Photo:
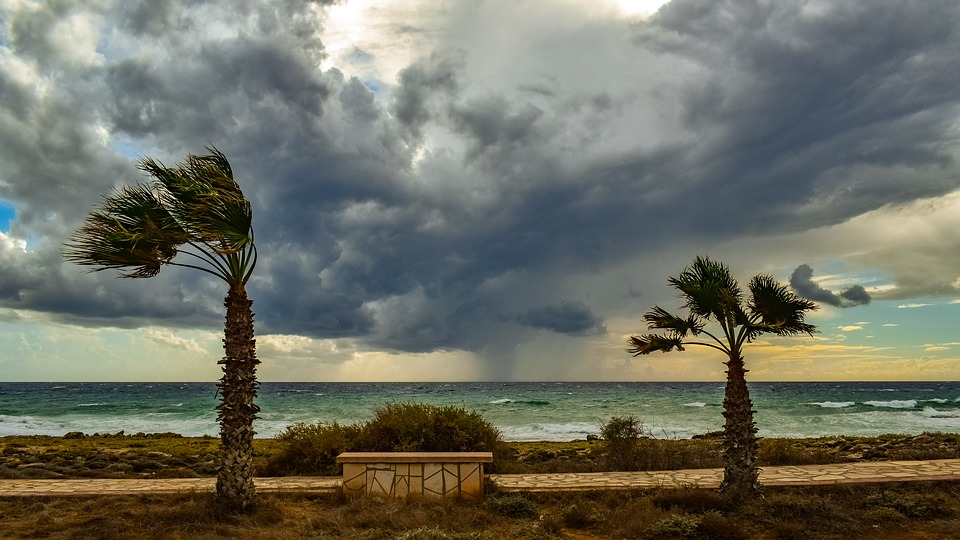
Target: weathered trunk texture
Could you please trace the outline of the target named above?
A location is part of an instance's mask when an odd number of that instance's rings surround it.
[[[758,445],[756,435],[757,429],[753,419],[753,410],[745,377],[744,360],[739,354],[732,354],[726,364],[728,368],[724,404],[724,478],[720,491],[735,500],[749,499],[758,496],[760,492],[759,471],[757,464]]]
[[[221,447],[216,489],[217,497],[220,501],[232,507],[242,509],[247,507],[253,502],[255,491],[252,466],[254,429],[252,425],[260,409],[253,401],[257,394],[256,366],[260,363],[256,356],[253,326],[252,302],[248,299],[244,286],[232,286],[226,298],[225,357],[219,362],[222,366],[223,374],[218,386],[222,401],[217,407],[221,438]]]

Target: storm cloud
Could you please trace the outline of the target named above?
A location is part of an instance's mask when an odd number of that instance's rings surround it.
[[[550,305],[533,308],[518,316],[517,320],[522,324],[536,328],[548,330],[563,334],[576,335],[590,335],[606,333],[606,329],[601,318],[592,313],[590,309],[581,301],[564,301],[557,305]]]
[[[837,294],[822,287],[813,281],[813,270],[808,264],[802,264],[794,270],[790,278],[790,285],[794,292],[804,298],[836,307],[845,308],[869,304],[872,298],[862,285],[853,285],[842,290]]]

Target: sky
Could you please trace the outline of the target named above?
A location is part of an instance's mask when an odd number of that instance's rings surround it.
[[[667,282],[700,254],[725,262],[742,282],[761,272],[821,304],[807,320],[820,328],[815,336],[759,339],[745,349],[750,381],[959,380],[960,374],[960,4],[955,1],[686,0],[638,2],[606,0],[210,0],[0,0],[0,381],[212,381],[219,378],[225,285],[199,271],[169,267],[152,279],[119,279],[113,271],[91,273],[62,259],[63,244],[105,195],[122,185],[149,181],[135,166],[146,155],[171,165],[213,144],[226,154],[253,209],[259,262],[251,282],[262,381],[429,381],[504,380],[677,381],[724,380],[723,356],[706,347],[636,358],[626,352],[628,336],[646,331],[642,315],[655,305],[679,312],[682,304]]]

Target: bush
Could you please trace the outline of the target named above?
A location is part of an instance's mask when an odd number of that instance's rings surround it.
[[[624,417],[614,417],[600,426],[600,431],[608,466],[612,470],[621,471],[638,470],[640,463],[640,441],[645,437],[642,422],[632,415]]]
[[[892,491],[885,491],[878,494],[870,495],[864,500],[868,507],[873,509],[884,508],[895,510],[907,518],[918,519],[944,517],[949,516],[951,512],[944,498],[936,494],[899,493]]]
[[[698,534],[701,518],[695,515],[681,514],[674,514],[656,523],[646,530],[646,536],[649,538],[695,538]]]
[[[374,419],[364,423],[348,425],[318,423],[314,424],[297,423],[276,436],[280,449],[267,463],[265,474],[278,476],[296,474],[336,475],[341,473],[335,458],[344,451],[389,452],[452,452],[491,451],[496,458],[508,451],[498,430],[478,413],[453,406],[435,406],[417,403],[387,404],[374,410]]]
[[[500,432],[478,413],[454,406],[435,406],[419,403],[395,403],[382,406],[374,410],[374,418],[362,425],[356,446],[364,451],[460,452],[475,451],[499,452],[503,444]]]
[[[268,461],[266,474],[273,476],[304,474],[335,475],[340,474],[340,468],[336,461],[337,456],[344,451],[353,450],[360,429],[357,425],[342,426],[335,422],[331,424],[320,423],[316,424],[296,423],[275,437],[281,442],[279,452]]]
[[[517,519],[529,519],[538,517],[539,513],[534,503],[522,496],[517,494],[509,494],[486,498],[485,505],[493,511],[504,516]]]

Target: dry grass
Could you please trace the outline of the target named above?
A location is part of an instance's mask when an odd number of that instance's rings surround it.
[[[180,539],[268,539],[309,538],[442,540],[682,538],[719,540],[754,539],[909,539],[960,538],[960,484],[942,482],[890,485],[789,488],[770,488],[764,498],[738,508],[706,491],[680,490],[524,495],[491,495],[482,503],[419,499],[391,500],[364,498],[348,499],[335,495],[315,496],[261,494],[253,511],[237,514],[216,506],[210,495],[0,498],[0,538],[97,539],[159,538]]]

